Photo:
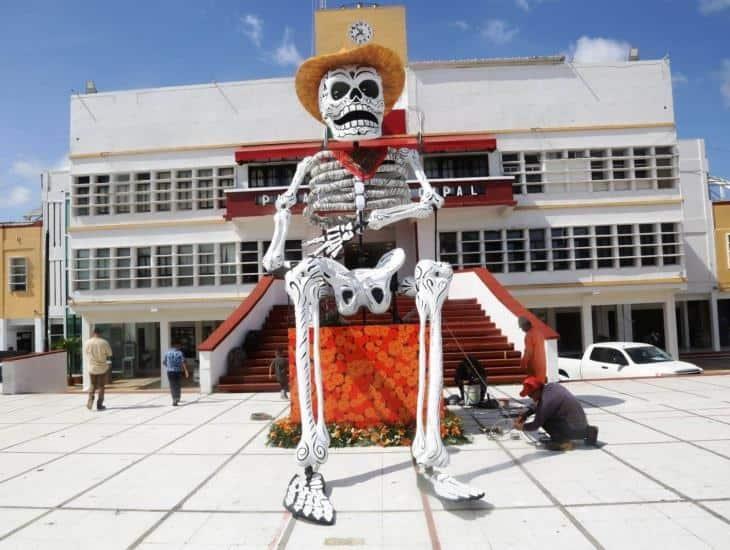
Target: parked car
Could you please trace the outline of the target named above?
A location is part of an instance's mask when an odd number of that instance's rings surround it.
[[[639,377],[690,374],[701,374],[703,369],[690,363],[675,360],[664,351],[654,346],[643,343],[629,342],[605,342],[589,346],[581,359],[573,359],[560,357],[558,361],[560,380],[629,377]]]

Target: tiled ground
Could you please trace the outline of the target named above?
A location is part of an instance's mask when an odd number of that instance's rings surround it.
[[[458,504],[441,502],[418,480],[406,449],[332,449],[330,461],[322,468],[338,512],[337,525],[328,528],[295,522],[280,506],[287,479],[296,471],[291,451],[268,448],[264,443],[269,421],[251,421],[253,412],[266,412],[275,417],[286,413],[287,405],[272,394],[187,396],[183,407],[172,408],[166,394],[109,394],[106,412],[87,411],[79,394],[0,396],[0,549],[144,548],[148,550],[274,548],[506,548],[510,549],[649,548],[730,548],[730,375],[684,378],[572,383],[567,387],[585,403],[590,421],[599,426],[604,447],[557,454],[538,449],[526,437],[489,439],[477,429],[494,422],[493,413],[467,411],[467,425],[475,434],[473,444],[452,449],[451,473],[487,491],[484,501]],[[497,387],[492,393],[516,397],[516,387]]]

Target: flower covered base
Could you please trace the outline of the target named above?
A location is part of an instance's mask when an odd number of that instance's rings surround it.
[[[373,446],[391,447],[396,446],[411,446],[415,425],[398,424],[390,425],[381,424],[366,428],[359,428],[349,423],[332,423],[327,425],[330,436],[330,447]],[[298,444],[301,434],[301,425],[288,419],[278,421],[273,424],[268,436],[267,444],[274,447],[293,448]],[[441,435],[445,444],[456,445],[470,443],[469,438],[463,434],[462,419],[453,413],[447,412],[441,423]]]
[[[320,328],[321,363],[323,382],[325,412],[324,416],[327,422],[345,423],[361,428],[374,427],[380,425],[408,425],[415,422],[418,375],[418,325],[361,325]],[[293,359],[295,355],[295,330],[290,328],[289,341],[291,404],[291,421],[300,422],[299,398],[296,380],[297,374]],[[316,407],[316,396],[313,390],[312,397]]]

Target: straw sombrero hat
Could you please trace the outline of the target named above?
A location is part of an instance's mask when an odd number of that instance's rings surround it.
[[[367,44],[354,48],[341,50],[336,53],[317,56],[312,57],[303,62],[296,74],[295,83],[297,96],[304,107],[315,119],[322,121],[318,103],[320,82],[325,73],[335,67],[351,64],[371,66],[378,70],[382,80],[386,114],[390,111],[402,92],[405,81],[405,74],[403,65],[397,53],[390,49],[376,44]]]

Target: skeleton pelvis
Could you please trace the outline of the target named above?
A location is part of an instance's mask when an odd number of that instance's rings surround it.
[[[325,279],[333,288],[338,309],[341,314],[347,316],[354,314],[363,306],[373,313],[384,313],[390,306],[391,300],[390,281],[393,276],[403,264],[405,260],[405,254],[403,250],[398,248],[390,251],[381,258],[375,268],[357,269],[350,271],[344,266],[333,260],[323,258],[323,274]]]

